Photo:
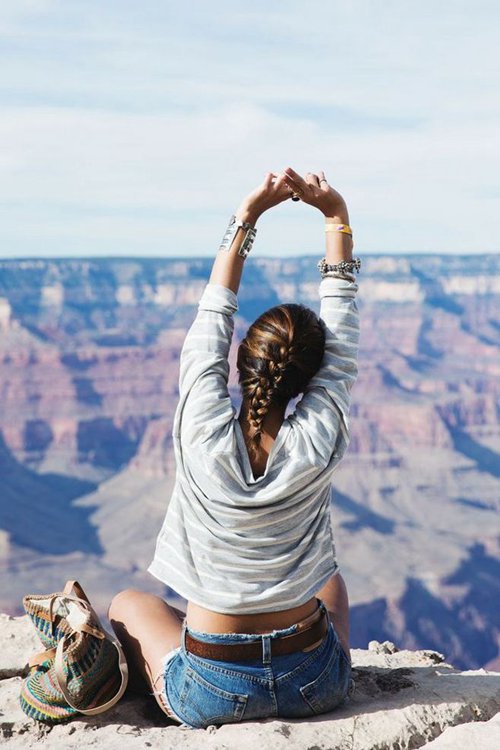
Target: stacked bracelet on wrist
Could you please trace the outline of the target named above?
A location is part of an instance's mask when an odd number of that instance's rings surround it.
[[[238,255],[245,259],[250,251],[252,247],[257,231],[249,222],[244,222],[236,218],[236,216],[232,215],[220,246],[218,250],[225,250],[229,252],[239,227],[246,231],[244,239],[238,251]]]
[[[342,277],[343,275],[348,274],[352,275],[354,270],[358,274],[361,267],[361,261],[359,257],[352,259],[354,260],[347,261],[343,260],[336,264],[328,264],[325,257],[318,262],[317,266],[323,278],[327,275],[337,275]]]

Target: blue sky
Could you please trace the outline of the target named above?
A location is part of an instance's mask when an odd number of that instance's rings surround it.
[[[348,202],[357,253],[384,252],[482,253],[498,251],[500,231],[500,54],[497,49],[500,8],[495,2],[361,0],[252,2],[141,0],[2,0],[0,12],[0,257],[85,255],[214,256],[229,218],[243,195],[261,181],[265,172],[291,166],[300,171],[322,169]],[[253,255],[323,255],[322,217],[308,206],[288,202],[261,218]]]

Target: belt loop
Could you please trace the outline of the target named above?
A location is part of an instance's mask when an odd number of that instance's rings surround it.
[[[188,652],[187,651],[186,646],[186,640],[187,624],[185,619],[182,626],[181,635],[181,648],[184,653]]]
[[[262,658],[263,664],[271,664],[271,637],[267,635],[262,636]]]
[[[317,598],[319,608],[322,610],[323,614],[328,614],[328,611],[325,604],[324,603],[321,599]]]

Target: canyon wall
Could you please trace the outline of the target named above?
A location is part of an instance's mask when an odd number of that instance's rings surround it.
[[[497,664],[497,633],[493,605],[499,582],[498,523],[500,430],[498,417],[500,273],[496,256],[401,256],[367,256],[360,277],[359,305],[362,323],[359,378],[353,390],[351,447],[333,479],[332,514],[338,557],[351,597],[353,646],[364,648],[370,639],[388,638],[403,648],[436,648],[460,668]],[[103,612],[113,592],[130,584],[165,592],[146,572],[174,480],[171,430],[177,395],[179,351],[210,273],[211,258],[132,259],[0,260],[0,609],[18,615],[23,592],[58,590],[67,577],[78,576]],[[240,401],[235,367],[237,346],[254,317],[279,302],[301,302],[319,312],[317,258],[278,258],[254,257],[244,270],[230,360],[230,389],[236,407]]]

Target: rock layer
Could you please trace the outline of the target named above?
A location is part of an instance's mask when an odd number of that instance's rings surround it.
[[[497,658],[498,627],[492,603],[498,596],[499,554],[496,530],[500,479],[499,378],[500,371],[499,270],[495,256],[375,256],[364,258],[359,281],[361,317],[360,377],[353,390],[351,446],[333,479],[332,520],[339,564],[350,589],[353,644],[362,648],[373,638],[389,639],[406,648],[433,648],[444,652],[449,662],[464,669],[485,666]],[[136,585],[164,593],[163,587],[145,574],[176,476],[170,431],[177,397],[179,354],[213,259],[148,259],[0,260],[0,561],[0,609],[20,615],[22,594],[58,590],[67,576],[80,578],[101,613],[119,588]],[[256,256],[244,271],[230,357],[230,387],[236,411],[240,403],[235,363],[237,346],[251,321],[266,308],[284,301],[301,302],[319,311],[317,257],[269,258]]]

